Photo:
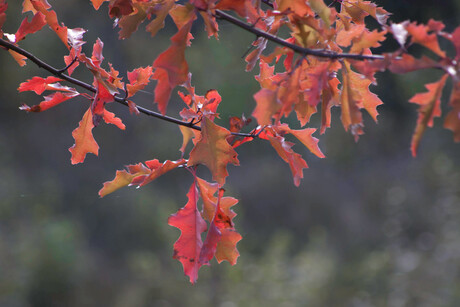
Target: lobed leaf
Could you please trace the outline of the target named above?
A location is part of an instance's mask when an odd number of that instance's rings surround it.
[[[99,147],[93,136],[92,131],[94,127],[91,109],[90,107],[85,113],[77,128],[71,133],[76,143],[68,150],[71,152],[71,164],[83,163],[87,153],[94,153],[97,157],[98,153]]]
[[[228,174],[226,167],[229,162],[235,165],[239,165],[236,152],[229,144],[226,139],[230,135],[230,131],[211,122],[207,117],[203,117],[201,128],[202,128],[201,137],[195,145],[190,154],[190,157],[187,166],[192,166],[202,164],[206,165],[211,172],[214,180],[223,185]]]
[[[181,230],[181,235],[174,245],[174,251],[173,258],[178,260],[182,263],[185,275],[189,277],[191,283],[195,283],[198,277],[198,271],[202,264],[199,260],[203,243],[200,235],[207,229],[206,224],[197,208],[198,194],[196,183],[196,180],[190,188],[188,194],[187,193],[188,200],[187,204],[176,213],[170,216],[168,220],[168,224]]]
[[[161,113],[165,114],[166,110],[173,88],[186,82],[188,78],[188,65],[185,58],[185,49],[191,36],[190,32],[193,21],[197,18],[193,10],[188,17],[188,22],[184,25],[179,30],[171,39],[172,44],[167,50],[159,55],[154,62],[153,66],[156,70],[152,78],[158,81],[155,90],[155,100]]]
[[[441,110],[440,106],[442,91],[448,76],[446,73],[438,82],[427,84],[425,86],[429,91],[424,93],[419,93],[413,96],[409,101],[420,105],[418,118],[416,127],[414,133],[412,137],[411,146],[411,151],[413,156],[416,156],[418,146],[422,136],[427,126],[433,127],[433,123],[434,117],[439,117],[441,114]]]

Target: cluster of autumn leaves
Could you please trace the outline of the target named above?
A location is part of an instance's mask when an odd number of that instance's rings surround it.
[[[290,166],[295,186],[299,185],[307,164],[300,154],[292,150],[294,144],[284,139],[289,133],[318,157],[324,157],[313,134],[317,129],[306,127],[312,115],[320,111],[322,134],[331,124],[331,107],[340,106],[342,124],[357,140],[363,132],[362,108],[377,122],[377,107],[382,103],[378,97],[369,91],[369,86],[376,83],[375,72],[387,70],[397,73],[402,73],[429,68],[439,69],[445,72],[439,81],[426,85],[428,92],[416,94],[409,102],[421,105],[411,147],[414,156],[426,127],[433,125],[433,118],[441,115],[440,101],[444,86],[449,76],[454,84],[450,100],[451,110],[445,118],[445,127],[453,131],[455,140],[460,142],[460,81],[458,77],[460,53],[460,26],[452,33],[445,32],[443,23],[430,20],[427,25],[407,22],[396,24],[388,21],[389,13],[370,1],[356,0],[340,0],[340,11],[320,0],[285,0],[265,1],[243,0],[191,0],[181,5],[172,0],[90,0],[97,11],[104,2],[108,2],[109,15],[120,29],[119,37],[124,40],[137,30],[140,24],[146,22],[146,30],[154,36],[163,26],[168,15],[177,26],[177,33],[171,37],[171,45],[153,61],[152,66],[141,67],[127,73],[128,82],[124,82],[118,71],[109,63],[109,69],[103,69],[103,44],[101,40],[94,42],[91,57],[82,52],[84,29],[70,29],[58,21],[56,13],[46,0],[23,0],[23,13],[32,13],[32,19],[25,18],[15,34],[4,33],[2,27],[6,18],[7,3],[0,0],[0,37],[16,45],[29,34],[35,33],[48,25],[70,51],[64,58],[67,77],[81,64],[91,72],[93,93],[82,93],[61,83],[67,80],[77,85],[81,84],[63,76],[61,71],[47,69],[56,75],[45,78],[35,77],[19,85],[19,91],[33,91],[39,95],[50,92],[39,104],[32,106],[22,105],[21,109],[30,112],[41,112],[77,96],[87,97],[90,104],[78,126],[72,133],[76,143],[70,148],[72,164],[83,162],[88,152],[97,155],[99,147],[92,134],[92,129],[103,121],[125,130],[123,122],[105,107],[121,96],[133,114],[140,114],[132,97],[155,79],[155,102],[161,114],[165,115],[173,91],[178,85],[184,89],[178,93],[184,103],[184,108],[179,114],[185,124],[179,126],[183,136],[180,160],[160,162],[156,159],[128,166],[123,170],[117,171],[114,180],[105,183],[98,195],[102,197],[128,185],[143,186],[175,168],[186,168],[192,173],[194,181],[187,195],[188,199],[186,206],[170,217],[168,223],[180,229],[182,234],[174,246],[174,257],[182,263],[186,274],[192,283],[196,281],[199,268],[215,257],[219,263],[225,259],[234,265],[239,255],[235,245],[242,238],[235,230],[232,219],[236,215],[230,208],[238,202],[233,198],[223,196],[228,164],[239,165],[235,148],[256,138],[268,141],[278,154]],[[253,49],[246,57],[248,71],[259,65],[259,74],[255,77],[261,88],[254,96],[256,105],[252,115],[257,120],[257,127],[245,134],[239,132],[251,122],[245,118],[232,117],[228,129],[216,124],[217,109],[222,100],[217,90],[210,90],[203,96],[197,95],[193,86],[185,55],[193,37],[191,33],[192,25],[199,18],[203,20],[208,37],[218,38],[218,19],[220,11],[232,11],[253,28],[273,36],[283,27],[287,27],[292,35],[267,55],[263,54],[270,36],[258,36],[252,45]],[[370,49],[377,47],[388,38],[396,40],[401,48],[393,52],[374,56]],[[456,49],[456,56],[450,59],[438,44],[438,37],[449,40]],[[423,45],[430,57],[415,58],[406,51],[413,44]],[[208,182],[196,176],[195,168],[203,164],[211,171],[213,182]],[[281,121],[294,113],[301,129],[294,129]],[[8,50],[21,66],[25,65],[26,55]],[[372,18],[380,25],[380,29],[369,30],[366,25],[366,18]],[[275,63],[282,63],[283,71],[275,72]],[[191,141],[193,146],[187,157],[186,147]],[[207,231],[206,238],[202,241],[202,233]],[[201,211],[198,205],[200,197],[202,205]],[[301,47],[294,50],[290,45]]]

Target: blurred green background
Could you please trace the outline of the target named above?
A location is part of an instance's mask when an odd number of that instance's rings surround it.
[[[238,245],[241,256],[234,268],[225,263],[202,268],[197,285],[190,285],[179,262],[172,259],[172,246],[180,232],[167,224],[167,217],[186,204],[186,193],[193,179],[185,170],[177,170],[140,189],[126,188],[101,199],[96,195],[104,181],[111,180],[124,165],[156,158],[160,160],[180,158],[181,134],[175,125],[142,116],[132,116],[125,107],[114,104],[108,108],[121,117],[127,126],[126,132],[103,123],[93,131],[101,148],[99,157],[89,155],[83,165],[71,166],[68,149],[74,143],[71,135],[88,106],[88,100],[75,99],[41,114],[28,114],[17,109],[23,103],[36,104],[41,98],[32,93],[17,93],[18,84],[36,75],[48,75],[31,63],[20,69],[6,51],[0,54],[0,306],[222,306],[460,306],[460,145],[453,142],[451,132],[442,128],[442,119],[435,120],[435,128],[425,132],[417,159],[410,156],[409,146],[416,119],[416,106],[406,102],[417,91],[424,91],[424,83],[438,81],[439,73],[429,71],[402,75],[378,74],[379,86],[373,89],[386,104],[381,106],[378,126],[365,114],[365,133],[356,144],[342,127],[335,109],[333,127],[320,137],[320,147],[328,158],[317,159],[300,145],[294,147],[310,165],[299,188],[294,187],[289,168],[267,143],[256,141],[239,149],[240,167],[230,167],[226,188],[228,195],[238,197],[236,227],[244,238]],[[258,88],[253,72],[244,72],[245,62],[241,57],[255,37],[222,21],[219,41],[206,38],[199,23],[194,30],[196,37],[186,54],[198,94],[214,88],[222,95],[221,125],[232,115],[250,114],[254,106],[252,96]],[[128,40],[120,41],[104,6],[97,12],[92,9],[89,1],[75,0],[58,1],[48,0],[66,26],[87,28],[85,51],[89,54],[97,36],[105,43],[104,55],[122,74],[139,66],[150,65],[155,57],[169,46],[168,37],[175,32],[170,20],[158,36],[152,39],[142,28]],[[425,22],[430,18],[443,20],[450,31],[460,24],[460,0],[401,0],[378,2],[392,13],[395,23],[409,19]],[[56,67],[62,67],[66,50],[49,29],[26,38],[20,45]],[[10,1],[5,32],[14,33],[21,22],[20,1]],[[134,102],[152,109],[153,95],[139,93]],[[182,105],[175,95],[168,111],[174,116]],[[90,83],[92,77],[80,70],[75,75]],[[319,120],[316,114],[311,127],[318,127]],[[443,97],[444,111],[448,97]]]

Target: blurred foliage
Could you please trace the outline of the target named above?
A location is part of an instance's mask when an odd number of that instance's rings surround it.
[[[96,194],[103,182],[112,178],[123,165],[155,158],[162,160],[178,157],[181,138],[178,127],[141,116],[133,116],[123,107],[116,105],[109,107],[127,123],[126,131],[102,125],[94,131],[101,148],[99,157],[89,156],[84,165],[71,166],[67,149],[73,142],[71,135],[89,102],[75,100],[41,114],[28,114],[18,111],[20,103],[36,104],[40,97],[15,92],[18,84],[35,75],[46,76],[45,72],[30,64],[20,69],[5,51],[0,53],[0,243],[0,306],[222,306],[459,306],[460,296],[460,146],[453,143],[451,132],[442,129],[440,120],[424,136],[417,159],[411,158],[408,149],[415,122],[415,106],[406,103],[414,92],[435,79],[433,72],[394,76],[386,73],[379,76],[379,86],[374,89],[386,104],[381,108],[378,126],[367,117],[365,134],[356,145],[338,122],[319,140],[327,159],[321,160],[299,148],[310,166],[300,187],[295,189],[287,165],[263,142],[248,144],[239,151],[240,167],[231,169],[226,192],[238,198],[236,225],[244,238],[238,246],[241,256],[236,267],[225,263],[202,269],[197,285],[191,286],[183,275],[180,263],[172,259],[172,245],[179,235],[177,230],[167,225],[167,217],[186,203],[186,192],[193,178],[179,169],[140,190],[124,189],[102,199]],[[197,35],[187,55],[199,95],[212,88],[218,89],[224,101],[220,110],[222,124],[232,115],[249,114],[254,106],[252,95],[258,87],[251,73],[245,73],[242,56],[255,37],[222,22],[220,41]],[[49,1],[67,26],[88,28],[86,50],[89,54],[95,38],[100,37],[105,42],[104,55],[120,72],[151,64],[156,55],[169,46],[168,38],[174,31],[169,20],[163,31],[153,39],[141,29],[129,40],[119,41],[104,7],[98,12],[92,10],[88,1]],[[449,30],[459,24],[460,0],[401,1],[381,1],[398,22],[408,18],[425,22],[432,17],[445,21]],[[63,66],[64,49],[50,30],[26,38],[22,46],[57,67]],[[19,24],[20,1],[9,1],[10,8],[5,30],[13,33]],[[135,103],[152,108],[153,95],[139,93]],[[171,114],[182,105],[175,96],[171,104]],[[89,75],[76,75],[89,81]]]

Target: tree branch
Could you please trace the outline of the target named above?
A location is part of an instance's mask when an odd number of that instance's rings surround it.
[[[0,46],[7,50],[11,50],[20,54],[24,56],[31,61],[37,65],[37,66],[46,70],[52,74],[61,78],[71,83],[87,90],[93,93],[97,92],[96,88],[82,81],[69,76],[64,74],[65,70],[60,70],[55,68],[48,64],[31,53],[7,41],[0,38]],[[201,131],[201,127],[196,125],[191,122],[183,121],[142,107],[136,106],[140,113],[160,119],[169,122],[179,125],[188,127],[192,129]],[[129,106],[126,99],[118,96],[114,96],[114,100],[122,105]],[[231,134],[235,136],[246,137],[257,137],[253,134],[249,133],[244,133],[232,132]]]
[[[315,49],[305,48],[288,42],[283,39],[256,28],[220,10],[216,10],[215,16],[220,19],[225,20],[245,30],[254,34],[258,37],[263,37],[277,44],[288,48],[299,54],[304,55],[310,55],[318,57],[333,59],[340,59],[369,60],[381,60],[385,57],[381,55],[367,55],[344,53],[339,53],[322,49]]]

